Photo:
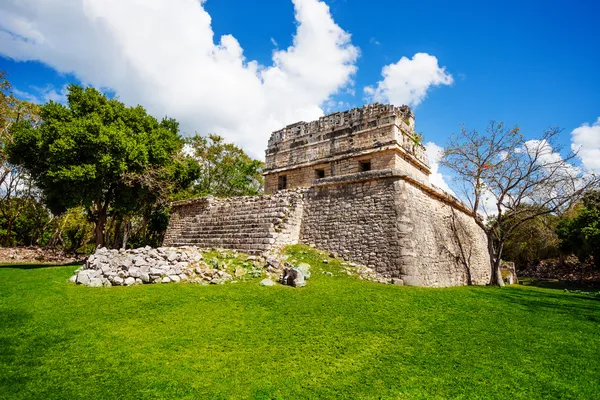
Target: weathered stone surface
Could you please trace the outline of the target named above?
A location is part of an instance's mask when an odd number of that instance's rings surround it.
[[[280,278],[280,283],[291,286],[296,287],[302,287],[306,285],[303,273],[299,269],[292,267],[285,267],[283,272]]]
[[[308,279],[311,277],[311,273],[310,271],[311,267],[310,264],[306,263],[302,262],[304,263],[299,263],[296,267],[298,270],[302,272],[304,279]]]
[[[136,267],[130,267],[128,273],[129,271],[129,275],[134,278],[138,278],[141,276],[141,272],[140,268]],[[137,263],[136,265],[138,265]]]
[[[268,278],[264,279],[258,284],[261,286],[268,286],[266,287],[274,286],[275,284],[275,282]]]

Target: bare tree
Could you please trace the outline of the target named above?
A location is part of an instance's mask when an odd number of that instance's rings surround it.
[[[441,164],[454,172],[453,185],[470,205],[475,221],[486,233],[491,261],[491,284],[503,285],[500,268],[504,245],[518,227],[527,221],[546,214],[560,213],[582,197],[585,192],[597,187],[600,181],[597,176],[574,165],[576,153],[572,152],[561,156],[562,148],[555,142],[561,129],[553,128],[545,131],[538,140],[526,140],[517,126],[509,130],[501,123],[491,122],[483,135],[475,130],[469,131],[464,125],[458,134],[453,134],[444,150]]]

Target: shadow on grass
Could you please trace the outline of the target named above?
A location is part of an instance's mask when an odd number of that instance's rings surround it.
[[[600,324],[600,297],[583,293],[572,292],[566,293],[560,291],[552,292],[545,292],[526,290],[512,290],[509,286],[508,290],[503,289],[493,295],[497,297],[505,300],[505,304],[518,305],[527,309],[537,314],[559,312],[567,314],[571,317]],[[480,295],[489,296],[484,291]]]
[[[18,263],[12,264],[6,263],[0,264],[0,269],[20,269],[25,270],[47,268],[59,267],[70,266],[77,266],[82,265],[82,262],[73,262],[69,263]]]
[[[555,279],[531,278],[519,278],[519,284],[526,286],[531,286],[550,289],[566,290],[579,290],[597,293],[600,293],[600,282],[596,281],[580,281],[576,282],[570,281],[562,281]]]

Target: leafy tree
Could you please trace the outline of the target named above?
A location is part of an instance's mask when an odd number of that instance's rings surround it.
[[[111,99],[94,88],[83,88],[77,85],[69,85],[66,105],[51,101],[41,106],[41,123],[37,126],[29,120],[22,120],[14,123],[11,130],[15,141],[7,146],[10,162],[26,170],[43,193],[44,201],[52,212],[57,215],[72,207],[83,206],[90,221],[95,224],[95,245],[104,245],[105,226],[111,210],[125,214],[135,210],[150,197],[156,197],[155,189],[163,184],[168,187],[180,175],[188,175],[186,169],[190,164],[181,153],[184,141],[178,136],[178,122],[166,118],[159,122],[147,113],[142,106],[127,107],[117,99]],[[152,176],[152,184],[145,184],[141,177]]]
[[[507,261],[512,261],[519,267],[524,267],[536,264],[541,260],[558,256],[559,254],[559,240],[556,231],[556,227],[561,218],[552,214],[545,214],[524,222],[514,230],[512,234],[508,236],[505,245],[504,243],[503,259]]]
[[[14,226],[14,231],[15,241],[17,245],[23,245],[28,246],[39,245],[41,246],[47,244],[51,232],[49,228],[52,221],[52,216],[44,205],[39,199],[33,197],[26,201],[22,212],[15,221]]]
[[[5,229],[4,234],[4,245],[9,246],[13,245],[12,234],[15,222],[33,199],[33,192],[34,189],[30,179],[22,170],[5,164],[0,170],[7,169],[8,173],[3,175],[3,179],[0,185],[0,215],[2,215]]]
[[[578,212],[574,218],[566,218],[561,221],[557,228],[557,234],[561,241],[560,245],[563,252],[576,255],[582,263],[592,257],[595,266],[600,269],[600,192],[596,191],[591,191],[584,196],[582,203],[583,207]]]
[[[555,128],[546,131],[536,140],[525,140],[518,127],[508,129],[501,123],[490,122],[485,134],[481,134],[476,130],[469,131],[463,126],[459,133],[452,135],[444,151],[442,164],[455,174],[453,185],[469,203],[474,220],[486,232],[491,263],[492,284],[503,285],[500,267],[505,245],[522,225],[543,215],[554,214],[566,209],[590,189],[598,186],[599,180],[596,176],[574,167],[571,163],[576,155],[571,152],[564,157],[560,155],[561,148],[555,143],[560,130]]]
[[[188,192],[180,193],[179,198],[213,195],[220,197],[251,195],[261,194],[263,187],[263,181],[262,172],[264,165],[261,161],[252,159],[242,149],[231,143],[227,143],[221,136],[211,134],[207,136],[196,135],[188,139],[187,143],[200,166],[199,177]]]

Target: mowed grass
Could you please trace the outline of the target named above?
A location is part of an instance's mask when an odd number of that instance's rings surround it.
[[[321,274],[320,270],[339,271],[339,262],[321,263],[323,256],[298,246],[292,248],[296,259],[314,264],[315,270],[306,288],[258,287],[258,280],[233,284],[205,286],[177,284],[105,288],[87,288],[66,282],[76,267],[0,267],[0,398],[15,399],[320,399],[404,399],[493,398],[500,399],[571,398],[600,399],[600,298],[577,295],[558,290],[518,286],[502,288],[470,287],[431,289],[375,284],[337,273],[333,277]]]

